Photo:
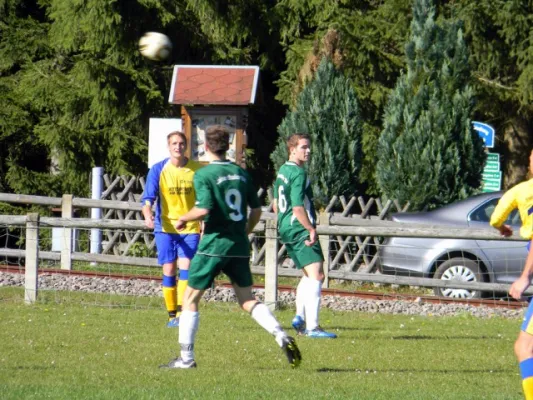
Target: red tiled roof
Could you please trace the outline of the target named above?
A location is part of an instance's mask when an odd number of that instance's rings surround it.
[[[174,104],[217,105],[246,105],[254,103],[259,73],[259,67],[255,66],[206,66],[184,65],[175,65],[174,69],[171,88],[169,98],[169,103]]]

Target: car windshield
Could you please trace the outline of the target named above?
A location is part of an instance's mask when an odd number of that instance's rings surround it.
[[[469,217],[470,221],[489,222],[492,214],[499,200],[498,198],[493,198],[474,209],[471,213]],[[511,225],[520,225],[520,218],[519,213],[515,208],[509,215],[504,224]]]

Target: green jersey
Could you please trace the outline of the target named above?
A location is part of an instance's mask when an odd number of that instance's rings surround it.
[[[303,206],[312,225],[316,227],[316,214],[313,203],[313,196],[310,181],[304,168],[291,161],[287,161],[279,170],[274,185],[274,196],[277,201],[278,217],[278,228],[282,242],[289,243],[302,239],[306,236],[306,230],[297,219],[293,212],[293,207],[298,206]]]
[[[209,214],[204,219],[204,231],[197,253],[211,256],[244,257],[250,257],[249,241],[246,232],[248,206],[252,208],[259,208],[260,204],[251,177],[244,169],[229,161],[213,161],[208,165],[196,171],[194,178],[194,186],[196,194],[196,207],[209,210]]]

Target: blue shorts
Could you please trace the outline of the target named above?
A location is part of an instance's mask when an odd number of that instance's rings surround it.
[[[161,265],[174,262],[177,258],[183,258],[192,259],[194,256],[197,250],[200,237],[200,234],[175,234],[160,232],[155,232],[155,238],[158,255],[158,263]]]

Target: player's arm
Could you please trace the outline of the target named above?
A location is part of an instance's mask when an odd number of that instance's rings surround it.
[[[300,173],[291,183],[291,188],[290,195],[293,214],[300,223],[309,233],[309,240],[305,241],[305,245],[310,246],[317,242],[317,236],[316,229],[311,222],[308,216],[307,211],[304,206],[305,192],[307,181],[307,177],[306,173]]]
[[[274,197],[272,205],[273,205],[273,210],[276,215],[277,215],[278,211],[278,206],[277,202],[278,196],[278,189],[277,178],[274,185]]]
[[[184,215],[179,218],[176,224],[176,228],[178,231],[184,229],[186,225],[186,223],[191,221],[202,220],[205,216],[209,214],[209,209],[201,208],[195,206],[188,212]]]
[[[511,189],[511,190],[505,193],[499,201],[491,216],[490,225],[497,229],[502,235],[507,237],[513,234],[512,228],[508,225],[504,224],[505,221],[513,209],[516,208],[516,198],[515,191]]]
[[[250,175],[245,172],[245,175],[248,182],[246,194],[246,204],[251,208],[248,218],[246,228],[246,233],[247,235],[251,234],[254,228],[259,221],[262,213],[261,206],[253,181]]]
[[[317,241],[317,236],[316,229],[309,220],[307,212],[303,206],[293,206],[293,214],[300,223],[309,233],[309,240],[306,240],[305,243],[308,247],[312,245]]]
[[[518,300],[522,300],[522,295],[526,289],[530,286],[533,275],[533,246],[531,246],[525,264],[524,269],[521,275],[512,285],[509,291],[510,296]]]
[[[150,201],[145,201],[143,206],[142,209],[142,214],[144,218],[144,222],[146,227],[153,229],[154,227],[154,217],[152,211],[152,205]]]
[[[151,168],[147,176],[145,188],[141,199],[142,207],[141,211],[144,218],[144,222],[146,227],[153,229],[154,227],[154,217],[152,211],[152,207],[159,195],[159,183],[160,169],[158,165],[156,165],[152,168]]]
[[[249,212],[248,220],[246,228],[246,233],[247,235],[251,234],[255,226],[256,226],[260,219],[262,212],[261,208],[259,207],[260,208],[255,208],[251,209],[250,214]]]
[[[213,203],[212,198],[212,194],[207,184],[201,176],[196,172],[193,179],[196,196],[196,205],[184,215],[179,218],[175,226],[178,231],[183,229],[186,225],[187,222],[201,220],[208,215]]]

